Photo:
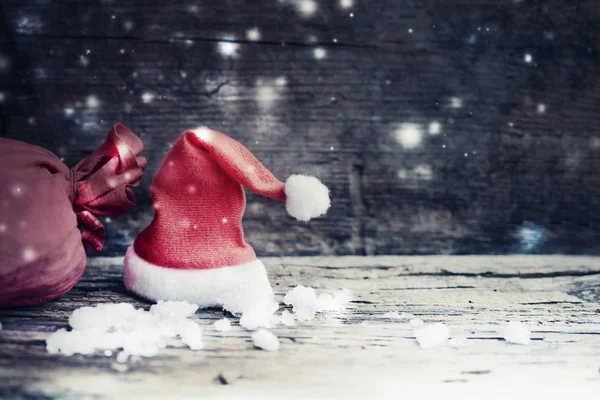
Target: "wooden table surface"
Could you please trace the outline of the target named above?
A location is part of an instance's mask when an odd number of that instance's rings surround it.
[[[600,258],[551,256],[459,256],[391,257],[328,257],[264,259],[277,294],[282,297],[293,285],[304,284],[325,293],[348,287],[356,296],[350,309],[339,313],[321,314],[315,320],[292,327],[279,326],[272,330],[281,340],[280,352],[271,353],[254,349],[248,332],[234,323],[234,329],[225,333],[216,332],[211,324],[225,314],[219,310],[199,310],[196,316],[204,331],[205,351],[192,351],[186,348],[168,348],[155,357],[119,365],[113,356],[50,355],[45,348],[45,340],[51,332],[68,325],[67,318],[75,308],[96,303],[128,301],[148,309],[148,304],[127,294],[122,283],[122,258],[92,258],[83,278],[69,294],[60,300],[36,307],[0,311],[0,397],[14,399],[144,398],[322,398],[399,396],[415,392],[474,398],[484,393],[489,397],[536,393],[534,398],[563,392],[573,396],[600,392]],[[451,328],[453,336],[467,338],[460,347],[444,346],[428,350],[420,349],[414,339],[413,328],[407,321],[385,317],[391,311],[411,313],[427,322],[443,321]],[[508,320],[521,320],[531,328],[533,340],[526,346],[507,344],[498,331]]]

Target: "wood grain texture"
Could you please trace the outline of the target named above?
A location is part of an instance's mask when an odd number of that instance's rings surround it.
[[[0,92],[1,135],[44,145],[72,164],[96,147],[113,123],[120,120],[143,138],[150,167],[138,193],[139,205],[133,213],[109,222],[106,254],[119,255],[152,217],[148,184],[172,142],[186,129],[204,124],[225,131],[247,145],[281,179],[299,171],[316,175],[330,186],[334,204],[328,217],[305,226],[288,219],[282,207],[250,194],[246,223],[247,237],[260,255],[334,255],[499,253],[600,253],[599,138],[600,10],[595,0],[503,1],[470,0],[356,1],[351,9],[342,9],[337,1],[317,1],[317,11],[309,18],[300,12],[297,0],[113,1],[4,0],[0,6]],[[397,139],[398,129],[405,123],[416,124],[422,135],[419,144],[407,149]],[[235,58],[221,55],[221,44],[235,45]],[[246,31],[255,27],[260,31],[260,41],[247,40]],[[440,134],[428,134],[432,121],[441,124]],[[99,101],[98,107],[87,107],[91,96]],[[314,57],[318,47],[326,52],[321,60]],[[155,97],[147,104],[141,98],[147,92]]]
[[[281,340],[281,350],[275,354],[253,349],[249,333],[234,323],[234,329],[225,333],[216,332],[211,324],[225,314],[219,310],[199,310],[195,316],[204,329],[205,350],[195,352],[185,348],[168,348],[153,358],[118,365],[114,356],[67,356],[47,354],[44,341],[50,333],[68,325],[67,318],[75,308],[98,303],[126,301],[147,309],[150,305],[127,294],[122,285],[122,258],[93,259],[83,278],[69,294],[62,299],[42,306],[0,311],[0,397],[13,399],[138,398],[220,398],[280,398],[284,392],[286,398],[371,398],[400,393],[444,393],[446,398],[465,398],[469,395],[501,398],[533,392],[533,397],[569,393],[589,398],[600,386],[600,299],[597,294],[600,281],[600,259],[590,257],[531,256],[451,257],[317,257],[263,259],[279,300],[291,288],[299,284],[315,287],[320,294],[346,287],[356,296],[350,309],[341,313],[320,314],[315,320],[292,327],[279,326],[272,330]],[[416,345],[413,329],[407,321],[391,319],[385,314],[391,311],[411,313],[427,322],[444,322],[451,328],[453,336],[466,338],[461,346],[422,350]],[[532,342],[527,346],[510,345],[502,340],[502,327],[510,320],[521,320],[532,329]]]

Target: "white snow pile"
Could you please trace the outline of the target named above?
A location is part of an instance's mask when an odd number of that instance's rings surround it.
[[[75,354],[92,354],[98,351],[103,351],[107,354],[112,354],[111,350],[123,349],[117,356],[117,362],[126,362],[130,355],[134,356],[153,357],[166,347],[168,339],[179,338],[181,342],[193,350],[203,349],[202,328],[197,323],[189,319],[197,310],[197,306],[184,301],[160,301],[147,311],[141,309],[135,309],[131,303],[101,304],[94,307],[83,307],[75,310],[69,318],[69,324],[73,328],[70,332],[63,328],[52,334],[46,341],[47,351],[51,353],[62,353],[69,356]]]
[[[283,310],[281,314],[282,315],[273,315],[272,321],[271,321],[273,326],[275,326],[281,324],[287,326],[292,326],[296,325],[296,322],[294,314],[293,314],[287,310]]]
[[[253,345],[258,348],[262,349],[266,351],[278,351],[280,344],[279,340],[277,336],[271,332],[263,328],[260,328],[252,333],[252,337]]]
[[[226,332],[230,330],[231,328],[231,323],[228,318],[224,318],[214,322],[214,326],[217,331],[222,332]]]
[[[299,321],[308,321],[313,319],[317,312],[326,312],[339,311],[347,308],[348,303],[352,300],[352,293],[347,289],[343,289],[333,294],[325,294],[317,295],[313,288],[299,285],[287,293],[284,298],[284,303],[293,306],[293,317]],[[285,318],[289,323],[289,315],[286,314]]]
[[[436,323],[432,324],[428,324],[418,327],[414,329],[414,335],[421,349],[428,349],[433,348],[439,345],[446,343],[450,337],[450,331],[449,327],[442,323]]]
[[[508,342],[511,343],[523,345],[527,345],[530,341],[531,333],[527,326],[520,322],[515,321],[511,321],[505,326],[503,334],[504,339]]]

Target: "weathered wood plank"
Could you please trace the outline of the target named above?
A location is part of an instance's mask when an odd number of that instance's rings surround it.
[[[65,399],[87,396],[137,398],[201,396],[209,398],[266,397],[306,398],[310,397],[327,398],[377,396],[418,389],[420,393],[470,394],[492,396],[553,390],[588,395],[600,385],[598,372],[600,352],[600,260],[593,257],[543,256],[453,257],[317,257],[264,259],[277,295],[282,296],[297,283],[312,286],[322,293],[348,287],[356,295],[351,309],[344,312],[319,315],[316,320],[293,327],[280,326],[272,330],[281,338],[281,349],[277,354],[253,350],[249,333],[235,324],[231,332],[217,333],[210,324],[225,314],[218,310],[201,310],[195,316],[205,328],[205,351],[193,352],[183,348],[168,348],[157,357],[128,363],[124,366],[103,355],[70,357],[47,354],[43,341],[52,331],[67,326],[68,315],[77,307],[103,302],[129,301],[142,308],[150,305],[127,294],[121,282],[122,266],[120,257],[92,259],[84,277],[65,298],[42,306],[0,311],[0,320],[4,327],[0,334],[0,396],[19,398],[34,396]],[[464,344],[457,348],[443,347],[425,351],[416,346],[412,328],[406,320],[394,320],[385,315],[390,311],[411,313],[427,322],[442,321],[451,327],[453,335],[465,337]],[[533,341],[527,346],[509,345],[502,340],[501,327],[509,320],[521,320],[531,328]],[[218,375],[229,382],[229,386],[219,384]],[[458,389],[449,383],[462,383]]]
[[[595,0],[527,2],[474,0],[402,2],[383,0],[375,3],[356,1],[351,9],[342,9],[338,1],[316,1],[317,11],[309,17],[301,13],[295,1],[265,1],[205,0],[95,2],[91,1],[5,0],[0,7],[0,93],[0,134],[43,145],[62,155],[70,165],[94,148],[115,121],[122,121],[142,136],[147,146],[148,172],[137,194],[140,201],[135,213],[109,222],[106,255],[119,255],[152,217],[148,184],[170,145],[184,129],[204,124],[219,128],[245,143],[281,178],[298,171],[316,174],[331,187],[334,201],[329,217],[308,226],[295,224],[266,201],[253,196],[246,221],[248,236],[260,255],[312,255],[518,253],[600,253],[600,228],[596,210],[600,207],[599,113],[599,9]],[[423,136],[413,148],[397,138],[402,123],[416,124]],[[236,58],[220,54],[220,42],[227,39],[237,50]],[[261,40],[247,40],[246,31],[258,27]],[[440,124],[439,135],[428,134],[432,121]],[[150,104],[141,100],[144,92],[156,96]],[[326,50],[324,59],[314,58],[317,47]],[[99,101],[99,107],[86,106],[91,95]]]

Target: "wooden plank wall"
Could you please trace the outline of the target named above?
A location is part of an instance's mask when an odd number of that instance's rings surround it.
[[[562,0],[406,0],[253,0],[3,0],[0,6],[0,134],[48,147],[72,165],[100,143],[112,124],[120,120],[144,139],[150,169],[137,193],[139,204],[131,214],[108,221],[108,244],[104,254],[120,254],[153,216],[148,184],[165,154],[184,129],[205,125],[219,129],[244,142],[280,179],[297,172],[315,174],[330,186],[334,204],[328,217],[308,224],[295,223],[280,204],[250,194],[245,223],[247,237],[260,255],[361,254],[564,253],[599,254],[600,108],[600,8],[597,0],[566,1]]]

